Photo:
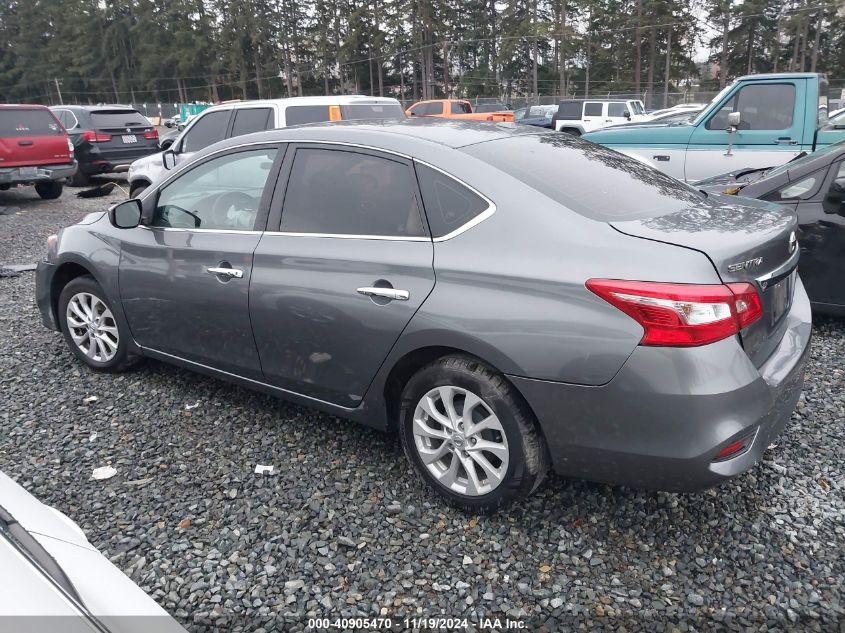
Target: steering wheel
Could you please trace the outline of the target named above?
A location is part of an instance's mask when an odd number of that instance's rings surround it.
[[[212,216],[214,223],[217,227],[230,227],[234,222],[238,222],[238,218],[231,218],[229,215],[230,210],[233,206],[237,211],[249,211],[250,218],[254,220],[254,212],[256,208],[254,197],[243,192],[236,191],[226,193],[218,197],[214,202],[212,206]],[[250,228],[252,227],[239,226],[236,228]]]

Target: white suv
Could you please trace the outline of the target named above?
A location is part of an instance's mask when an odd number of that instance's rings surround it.
[[[228,102],[209,108],[193,118],[167,151],[173,151],[175,164],[182,162],[198,151],[214,143],[227,138],[270,129],[302,124],[340,120],[363,119],[388,119],[405,118],[404,110],[396,99],[390,98],[349,95],[301,97],[282,99]],[[133,162],[129,168],[128,177],[131,198],[136,197],[165,172],[162,153],[156,153]]]
[[[581,100],[572,99],[559,101],[558,110],[552,121],[552,126],[557,131],[565,132],[578,136],[603,127],[635,121],[644,121],[648,120],[642,101],[638,100]]]

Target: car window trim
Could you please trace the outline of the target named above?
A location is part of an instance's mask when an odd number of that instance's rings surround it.
[[[189,163],[188,167],[173,174],[154,187],[147,188],[139,199],[142,201],[143,215],[151,219],[157,205],[161,191],[176,179],[213,160],[223,156],[246,152],[258,149],[262,146],[275,149],[277,153],[261,194],[254,224],[252,229],[213,229],[151,226],[141,223],[140,227],[152,230],[242,234],[263,233],[266,228],[269,215],[269,208],[278,185],[279,174],[286,157],[289,143],[277,142],[260,141],[223,148],[210,153],[194,162]],[[272,177],[273,187],[268,186]]]
[[[74,125],[69,128],[66,128],[66,131],[71,131],[69,130],[76,129],[79,125],[79,120],[71,110],[64,108],[58,108],[53,110],[54,114],[58,112],[63,112],[72,117],[74,121]]]
[[[320,141],[302,140],[290,141],[290,150],[277,180],[284,183],[278,194],[274,194],[268,217],[266,234],[273,235],[320,238],[355,239],[390,241],[431,242],[432,240],[426,214],[424,209],[412,157],[403,153],[365,145],[324,140]],[[284,201],[288,189],[293,163],[297,150],[308,149],[310,145],[325,146],[337,146],[339,151],[371,155],[403,164],[409,170],[414,194],[421,223],[426,234],[425,236],[393,236],[361,234],[315,233],[281,231],[281,223]],[[269,226],[278,227],[270,231]],[[325,149],[323,146],[311,149]],[[353,150],[365,150],[357,153]],[[275,188],[279,190],[278,183]]]

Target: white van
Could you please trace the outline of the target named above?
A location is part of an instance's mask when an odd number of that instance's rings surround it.
[[[381,119],[405,118],[404,110],[397,99],[354,95],[332,96],[298,97],[283,99],[225,102],[207,109],[193,118],[167,151],[173,151],[175,164],[179,164],[201,149],[227,138],[265,130],[303,124],[340,120]],[[137,160],[131,164],[128,174],[130,198],[136,197],[166,171],[163,165],[162,152]]]
[[[636,121],[645,121],[650,118],[645,113],[643,102],[639,100],[630,100],[571,99],[559,101],[558,112],[554,115],[552,125],[555,130],[572,134],[578,136],[594,130],[613,125]]]

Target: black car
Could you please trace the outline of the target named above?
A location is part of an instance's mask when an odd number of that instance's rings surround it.
[[[820,313],[845,315],[845,140],[820,149],[811,154],[801,155],[786,164],[772,168],[739,170],[693,183],[697,188],[713,193],[723,193],[775,202],[797,210],[799,222],[797,234],[800,250],[800,273],[814,309]]]
[[[87,186],[91,175],[128,170],[129,165],[137,159],[160,151],[158,131],[140,112],[131,107],[114,105],[80,106],[63,105],[50,108],[66,129],[73,145],[78,165],[77,172],[69,183],[74,186]]]

